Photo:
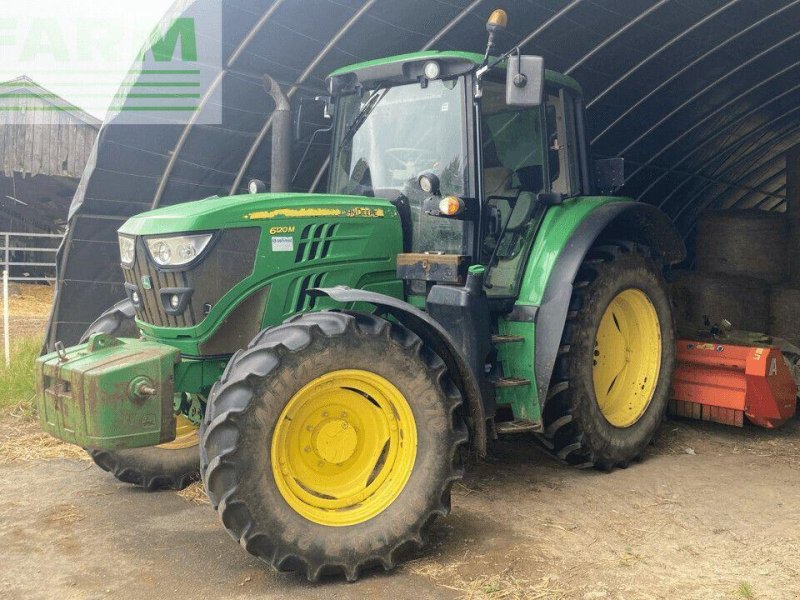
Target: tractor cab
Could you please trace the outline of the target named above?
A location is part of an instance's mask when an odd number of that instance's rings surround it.
[[[589,191],[580,86],[572,79],[542,69],[530,75],[544,88],[542,97],[524,104],[509,104],[505,65],[480,73],[482,55],[459,52],[425,52],[354,65],[333,73],[329,82],[335,117],[329,188],[331,193],[385,198],[395,204],[404,220],[406,254],[399,261],[411,295],[424,296],[431,283],[460,283],[469,264],[487,265],[487,292],[491,297],[512,298],[518,293],[522,269],[546,207]],[[456,264],[456,269],[432,269],[430,277],[418,278],[420,261]]]

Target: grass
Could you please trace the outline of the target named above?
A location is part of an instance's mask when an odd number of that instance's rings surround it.
[[[18,462],[67,458],[87,460],[88,456],[80,447],[67,444],[42,431],[35,417],[35,408],[33,402],[35,395],[35,361],[41,349],[41,343],[38,336],[12,341],[11,365],[8,369],[0,356],[0,465]]]
[[[36,417],[33,400],[35,396],[35,361],[41,349],[42,330],[46,325],[52,299],[52,287],[37,285],[13,285],[10,298],[11,365],[7,368],[0,348],[0,465],[5,464],[62,458],[85,460],[89,457],[81,448],[64,443],[42,431]],[[2,333],[0,329],[0,343],[2,343]]]
[[[752,586],[746,582],[741,582],[737,589],[737,595],[741,598],[749,599],[753,599],[755,596]]]
[[[39,354],[41,347],[41,341],[34,336],[11,342],[11,366],[6,368],[4,359],[0,359],[0,413],[17,406],[21,412],[30,414],[32,401],[35,393],[35,380],[34,375],[35,361]]]

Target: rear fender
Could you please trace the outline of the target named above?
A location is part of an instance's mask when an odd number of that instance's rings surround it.
[[[466,359],[458,349],[452,337],[439,324],[423,311],[401,300],[383,294],[341,286],[330,288],[320,288],[308,291],[316,295],[323,295],[343,304],[362,302],[377,306],[382,313],[390,315],[420,337],[445,363],[450,375],[463,395],[468,415],[472,423],[470,434],[473,449],[480,458],[486,456],[487,439],[485,422],[486,417],[479,385]]]
[[[649,247],[653,252],[653,256],[665,265],[674,264],[683,260],[686,254],[684,242],[674,225],[664,213],[652,205],[628,201],[612,201],[598,206],[586,215],[573,231],[551,268],[536,315],[535,364],[536,383],[540,404],[544,407],[566,320],[574,283],[579,269],[589,250],[601,235],[616,239],[635,242]],[[541,265],[531,264],[528,269],[542,269]]]

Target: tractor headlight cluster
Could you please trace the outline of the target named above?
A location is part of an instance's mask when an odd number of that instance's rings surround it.
[[[171,267],[184,265],[189,263],[199,256],[208,245],[212,238],[212,234],[201,234],[199,235],[189,235],[170,237],[150,238],[146,240],[146,244],[152,258],[158,265]]]
[[[135,254],[135,243],[134,239],[126,236],[118,235],[121,262],[126,265],[130,265],[134,262]]]

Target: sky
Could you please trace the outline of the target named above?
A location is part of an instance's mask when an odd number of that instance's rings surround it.
[[[61,96],[95,116],[102,119],[143,44],[172,4],[172,0],[5,0],[0,15],[0,82],[26,75],[50,91]]]

